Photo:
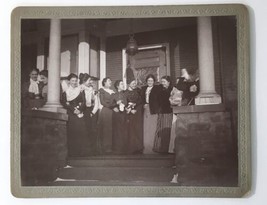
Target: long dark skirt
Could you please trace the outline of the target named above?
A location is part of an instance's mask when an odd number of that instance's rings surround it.
[[[134,114],[127,114],[127,122],[128,140],[128,153],[140,153],[142,152],[144,147],[143,144],[143,114],[142,105],[136,108],[137,112]]]
[[[88,156],[89,152],[89,140],[87,132],[85,122],[85,117],[79,118],[76,116],[78,115],[70,114],[68,116],[67,130],[68,142],[68,156],[71,157],[75,157]]]
[[[113,152],[116,154],[123,154],[127,153],[127,145],[128,141],[127,134],[127,128],[126,113],[124,112],[113,112],[113,141],[112,139],[113,145]]]
[[[112,152],[112,117],[113,111],[110,109],[106,107],[103,107],[100,112],[99,117],[99,134],[100,148],[102,153],[108,153]]]
[[[89,146],[90,154],[96,154],[97,152],[97,132],[98,132],[97,128],[98,112],[92,116],[91,117],[91,112],[93,108],[94,107],[87,107],[84,113],[85,120],[88,136],[89,142]]]
[[[168,153],[169,149],[170,140],[172,123],[173,115],[172,113],[168,114],[159,114],[157,125],[157,127],[155,139],[153,151],[163,153]]]

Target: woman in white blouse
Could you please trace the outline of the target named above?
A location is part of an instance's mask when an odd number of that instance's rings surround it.
[[[88,136],[90,140],[90,144],[88,148],[91,155],[96,154],[97,150],[97,122],[98,118],[99,100],[98,94],[93,87],[93,77],[86,73],[81,73],[79,76],[79,81],[81,90],[83,90],[85,94],[85,101],[86,107],[84,113],[86,124],[87,132],[89,136]]]

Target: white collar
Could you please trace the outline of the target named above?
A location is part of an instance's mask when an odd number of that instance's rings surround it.
[[[66,91],[66,93],[67,101],[71,101],[75,99],[80,94],[81,90],[81,88],[79,86],[74,88],[71,86],[70,85]]]

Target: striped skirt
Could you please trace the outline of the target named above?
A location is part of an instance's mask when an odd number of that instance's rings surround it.
[[[168,153],[169,149],[170,140],[172,123],[173,115],[172,113],[167,113],[169,114],[160,114],[158,115],[157,126],[154,143],[153,151],[161,153]]]

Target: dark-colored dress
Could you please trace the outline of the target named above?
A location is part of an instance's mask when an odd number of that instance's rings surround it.
[[[120,91],[122,92],[117,92],[113,95],[113,99],[116,109],[117,107],[119,111],[117,112],[113,111],[113,119],[112,123],[113,127],[113,141],[112,139],[113,145],[113,152],[116,154],[123,154],[127,153],[128,149],[127,148],[128,143],[127,132],[127,127],[126,114],[125,110],[119,110],[119,105],[117,105],[117,102],[121,100],[122,102],[125,106],[127,105],[127,101],[126,96],[124,91]]]
[[[101,105],[103,106],[100,112],[99,117],[99,135],[100,147],[100,151],[103,153],[111,153],[112,151],[112,117],[114,105],[113,98],[112,94],[109,93],[102,88],[100,89],[99,90],[99,96]]]
[[[31,109],[35,108],[37,109],[41,107],[45,104],[46,100],[45,98],[44,100],[41,94],[42,94],[42,90],[44,86],[42,82],[39,82],[38,85],[39,91],[40,93],[36,95],[36,94],[29,92],[30,82],[24,82],[22,86],[21,101],[21,105],[22,109]]]
[[[199,80],[193,81],[185,81],[185,79],[186,78],[180,77],[178,82],[176,86],[177,89],[181,91],[183,91],[182,100],[182,106],[190,105],[194,105],[195,103],[195,98],[199,93]],[[190,91],[190,87],[194,85],[196,85],[197,89],[197,91],[196,92],[192,92]]]
[[[132,110],[136,110],[137,111],[133,114],[130,110],[129,113],[126,115],[127,119],[127,126],[128,146],[128,153],[142,153],[143,149],[143,106],[141,96],[141,91],[138,87],[137,89],[131,91],[129,90],[125,91],[125,93],[127,100],[127,105],[131,107],[131,103],[133,103],[136,105],[130,109]]]
[[[78,109],[82,112],[84,112],[85,108],[85,97],[84,92],[80,92],[80,94],[74,99],[70,101],[67,101],[66,93],[64,91],[63,96],[63,104],[66,109],[67,109],[68,117],[67,130],[68,152],[68,156],[71,157],[75,157],[88,156],[89,154],[89,141],[87,132],[86,127],[85,120],[84,116],[80,118],[74,113],[75,107],[79,106],[78,107]]]
[[[85,90],[85,94],[91,95],[91,98],[87,99],[86,100],[86,107],[84,112],[85,122],[86,120],[86,125],[88,136],[90,140],[89,150],[91,155],[94,155],[98,153],[98,146],[97,142],[98,132],[98,123],[97,125],[98,119],[98,115],[99,101],[98,92],[97,92],[92,89],[87,89],[89,90]],[[87,102],[87,100],[90,100],[90,102]]]
[[[157,123],[157,128],[155,138],[153,151],[163,153],[168,153],[169,149],[171,131],[173,115],[172,110],[169,99],[173,88],[171,86],[168,88],[161,87],[161,91],[159,93],[160,110]]]

